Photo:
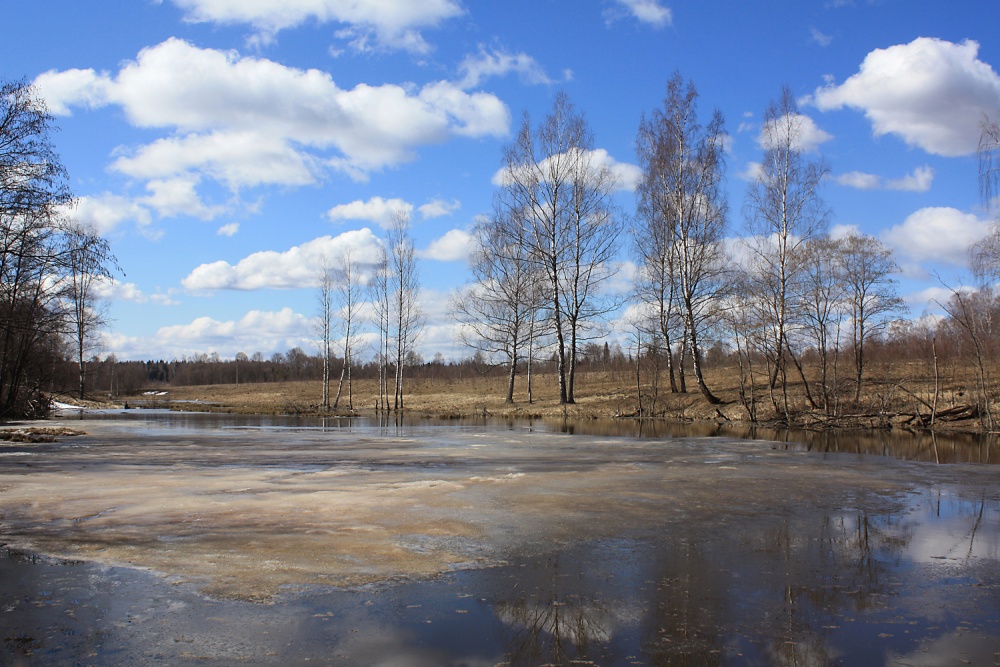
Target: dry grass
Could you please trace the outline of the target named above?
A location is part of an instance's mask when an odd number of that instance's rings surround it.
[[[555,374],[536,374],[533,379],[533,401],[528,403],[524,377],[518,377],[513,405],[505,402],[506,378],[500,375],[455,379],[409,379],[405,384],[404,407],[407,412],[445,418],[491,416],[589,419],[634,416],[638,410],[634,375],[627,371],[603,371],[577,374],[575,405],[560,405]],[[846,401],[840,410],[853,418],[840,424],[828,423],[827,417],[809,405],[799,377],[789,377],[789,405],[799,425],[897,426],[918,428],[921,415],[926,421],[934,395],[933,375],[923,362],[871,366],[861,402]],[[126,399],[133,405],[160,406],[176,409],[219,411],[252,414],[327,414],[322,408],[322,387],[319,381],[168,387],[166,396],[137,396]],[[657,417],[671,419],[726,421],[744,421],[749,416],[740,401],[738,368],[723,367],[707,370],[706,379],[713,392],[723,401],[721,405],[710,405],[698,392],[693,376],[688,378],[688,394],[671,394],[664,376],[656,393],[647,381],[642,387],[644,416],[653,408]],[[950,368],[941,374],[937,410],[957,409],[975,403],[975,377],[972,368]],[[373,380],[355,380],[350,403],[345,390],[335,414],[374,414],[377,397],[377,383]],[[758,375],[756,391],[760,422],[781,418],[773,412],[765,377]],[[968,417],[959,426],[967,429],[975,426]],[[781,401],[779,388],[776,398]]]

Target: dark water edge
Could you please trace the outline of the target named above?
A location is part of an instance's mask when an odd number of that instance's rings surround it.
[[[397,581],[351,590],[318,587],[287,590],[269,604],[206,598],[193,587],[150,572],[36,557],[0,548],[0,665],[392,665],[396,666],[593,665],[1000,665],[1000,498],[971,499],[950,492],[928,491],[887,502],[878,498],[873,507],[824,505],[734,521],[721,514],[717,520],[674,526],[668,534],[647,528],[624,530],[619,538],[551,545],[513,556],[502,566],[452,572],[428,581]]]

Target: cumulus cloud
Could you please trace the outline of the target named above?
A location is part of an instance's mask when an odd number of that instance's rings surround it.
[[[813,119],[803,114],[790,114],[777,119],[762,128],[757,140],[758,146],[765,150],[771,149],[775,138],[782,139],[787,131],[792,134],[792,145],[798,150],[805,152],[815,152],[821,144],[832,139],[832,135],[819,128]]]
[[[893,134],[910,145],[941,156],[959,156],[976,152],[979,136],[979,124],[985,113],[993,115],[1000,106],[1000,78],[989,65],[978,59],[979,44],[971,40],[958,44],[935,38],[918,38],[909,43],[873,51],[866,56],[858,72],[839,85],[830,84],[815,91],[812,102],[823,111],[848,107],[863,111],[872,125],[875,136]]]
[[[68,208],[65,212],[72,219],[92,226],[102,234],[108,234],[128,222],[136,224],[145,235],[155,237],[159,235],[158,231],[151,228],[154,213],[160,219],[185,215],[207,220],[213,219],[224,211],[224,207],[206,205],[198,195],[195,188],[197,181],[196,177],[149,181],[146,185],[147,195],[131,198],[110,193],[79,197],[75,207]]]
[[[395,216],[400,213],[410,217],[413,210],[413,205],[399,198],[386,199],[376,196],[366,201],[358,200],[345,204],[336,205],[327,211],[326,216],[331,222],[341,222],[351,220],[369,222],[387,230],[392,226]]]
[[[126,349],[146,346],[160,356],[167,355],[177,358],[182,356],[216,351],[233,357],[236,351],[285,350],[295,347],[309,347],[311,340],[312,324],[311,319],[286,307],[278,311],[251,310],[238,320],[221,321],[205,316],[194,319],[190,323],[166,326],[159,329],[151,341],[123,341],[122,347]]]
[[[595,149],[585,153],[581,158],[587,161],[593,170],[608,170],[616,183],[616,190],[634,191],[642,177],[642,170],[638,166],[628,163],[618,162],[604,149]],[[496,186],[501,187],[510,183],[510,172],[505,168],[500,168],[492,177],[491,182]],[[551,156],[540,163],[539,171],[543,174],[547,172],[552,161],[561,156]]]
[[[196,186],[199,179],[192,177],[182,177],[170,179],[149,181],[145,186],[150,195],[139,198],[138,202],[153,209],[161,218],[185,215],[207,220],[213,219],[224,211],[224,207],[218,206],[209,206],[204,203],[196,192]]]
[[[216,234],[220,236],[231,237],[235,236],[238,233],[240,225],[234,222],[232,223],[228,223],[222,226],[217,230]]]
[[[167,306],[179,304],[170,293],[163,293],[145,294],[135,283],[123,283],[113,279],[103,279],[95,282],[95,297],[107,301],[121,301],[142,304],[152,303],[152,304]]]
[[[66,211],[68,216],[77,221],[93,227],[104,236],[126,222],[133,222],[141,227],[148,226],[152,220],[149,210],[128,198],[108,193],[104,193],[99,195],[78,197],[75,207]]]
[[[324,260],[331,261],[349,251],[352,258],[362,268],[362,281],[364,281],[365,267],[377,263],[380,242],[369,228],[359,230],[349,231],[334,237],[324,236],[282,252],[272,251],[263,251],[251,254],[234,265],[222,260],[197,266],[182,282],[182,286],[191,291],[279,289],[310,288],[316,286]]]
[[[135,61],[125,63],[116,74],[86,70],[48,71],[34,81],[55,113],[67,113],[75,107],[119,106],[132,126],[168,130],[169,136],[136,148],[123,150],[111,168],[136,178],[166,179],[204,174],[233,188],[262,185],[300,185],[316,182],[328,168],[340,169],[359,179],[373,171],[412,160],[418,147],[458,137],[505,136],[510,125],[509,111],[500,99],[484,92],[470,93],[451,81],[432,82],[422,87],[360,84],[351,89],[340,89],[327,72],[291,68],[263,58],[243,57],[234,52],[200,48],[175,37],[141,51]]]
[[[298,26],[310,21],[346,24],[345,28],[338,31],[339,36],[350,41],[353,47],[359,50],[366,50],[370,48],[401,49],[419,53],[427,52],[430,48],[420,33],[421,29],[432,28],[463,13],[461,5],[457,0],[282,0],[278,2],[249,2],[245,0],[173,0],[174,4],[184,10],[187,21],[226,24],[246,24],[261,32],[264,43],[281,30]]]
[[[927,192],[931,187],[934,176],[934,170],[928,166],[916,168],[913,173],[897,179],[886,179],[880,176],[856,171],[839,175],[833,178],[838,184],[862,190],[890,190],[914,192]]]
[[[619,12],[623,12],[641,22],[656,28],[662,28],[672,24],[672,11],[658,0],[615,0]],[[610,19],[616,18],[617,11],[605,15]]]
[[[918,210],[909,216],[901,223],[885,231],[882,235],[884,240],[905,257],[915,262],[938,262],[965,268],[968,264],[970,246],[988,234],[991,222],[949,207],[931,207]]]
[[[441,237],[435,240],[425,249],[418,253],[421,258],[439,261],[465,261],[470,254],[473,240],[471,234],[463,230],[453,228]]]
[[[456,211],[461,207],[461,203],[457,200],[453,200],[449,202],[439,199],[435,199],[417,208],[424,220],[450,215]]]
[[[319,164],[313,157],[291,146],[284,140],[276,136],[262,137],[256,131],[234,132],[217,131],[205,134],[192,134],[181,137],[167,137],[141,147],[117,158],[111,165],[112,170],[140,179],[170,179],[175,181],[198,178],[198,174],[204,174],[217,181],[224,183],[232,190],[263,185],[302,186],[315,182],[319,176]]]
[[[459,83],[461,88],[468,89],[477,87],[486,79],[504,76],[511,73],[516,73],[522,82],[531,85],[553,83],[535,59],[524,53],[511,53],[501,50],[487,50],[484,46],[480,46],[478,54],[466,56],[459,66],[459,71],[462,77]]]

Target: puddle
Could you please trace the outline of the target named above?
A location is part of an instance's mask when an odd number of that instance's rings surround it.
[[[89,435],[19,448],[35,456],[0,458],[0,561],[0,664],[167,664],[508,665],[829,664],[874,665],[999,664],[1000,653],[1000,482],[992,465],[942,465],[728,438],[572,436],[546,429],[405,426],[402,433],[372,424],[333,429],[243,425],[210,415],[178,421],[171,415],[104,419],[82,423]]]

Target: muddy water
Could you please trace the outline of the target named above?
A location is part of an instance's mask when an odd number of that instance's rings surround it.
[[[603,425],[493,424],[380,424],[144,413],[87,418],[72,425],[88,434],[49,444],[0,443],[0,585],[0,665],[64,664],[601,665],[806,664],[883,665],[1000,664],[1000,467],[966,462],[997,460],[989,441],[878,442],[877,433],[836,444],[780,433],[785,442],[739,439],[733,434],[693,437],[663,432],[640,438],[609,433]]]

